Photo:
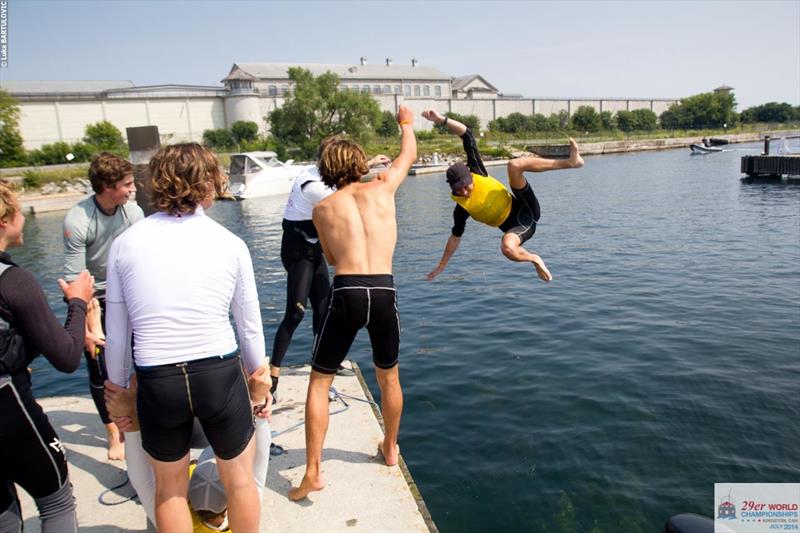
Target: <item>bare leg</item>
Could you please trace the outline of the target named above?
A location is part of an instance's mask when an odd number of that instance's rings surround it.
[[[509,183],[512,188],[521,189],[525,187],[526,183],[523,172],[541,172],[560,169],[579,168],[584,165],[583,159],[580,155],[578,147],[574,139],[570,138],[570,155],[569,159],[547,159],[539,157],[523,157],[511,160],[507,166],[509,178]]]
[[[513,233],[506,233],[502,239],[501,251],[508,259],[517,262],[531,262],[534,266],[540,279],[546,282],[552,281],[553,277],[543,261],[539,255],[529,252],[522,248],[519,236]]]
[[[321,475],[321,464],[324,439],[327,431],[329,419],[329,402],[328,393],[335,375],[325,374],[312,370],[308,387],[305,418],[306,456],[307,462],[305,474],[299,487],[290,489],[289,498],[295,502],[304,498],[311,492],[323,489],[325,485]]]
[[[225,487],[228,498],[228,515],[231,531],[259,531],[261,505],[253,474],[253,465],[255,453],[255,439],[251,438],[250,442],[242,453],[230,460],[224,460],[217,457],[217,461],[220,477]]]
[[[101,308],[99,302],[96,298],[92,298],[87,306],[86,321],[86,326],[89,332],[98,339],[105,340],[105,336],[103,330]],[[117,427],[114,423],[104,424],[107,432],[108,451],[107,456],[109,460],[125,460],[124,446],[121,441],[120,433]]]
[[[400,422],[403,406],[403,396],[399,378],[399,369],[397,365],[389,369],[375,368],[377,381],[381,390],[381,409],[384,422],[385,433],[384,440],[379,446],[388,466],[395,466],[399,460],[399,448],[397,444]]]
[[[107,456],[109,460],[125,460],[124,446],[121,440],[118,427],[113,422],[105,425],[107,433],[108,445],[108,451]]]
[[[192,521],[187,502],[188,483],[189,453],[176,462],[162,462],[148,456],[154,472],[156,485],[155,504],[156,525],[159,533],[183,533],[187,531],[192,531]]]

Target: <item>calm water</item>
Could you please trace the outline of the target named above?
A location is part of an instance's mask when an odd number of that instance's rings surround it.
[[[733,152],[691,157],[687,150],[589,157],[585,169],[536,175],[531,181],[543,207],[543,217],[530,247],[542,255],[556,278],[549,286],[539,281],[530,265],[511,264],[499,254],[499,232],[470,221],[461,247],[445,273],[431,284],[424,276],[438,262],[451,224],[452,207],[441,174],[408,179],[398,193],[399,241],[394,261],[403,331],[401,362],[406,404],[400,436],[403,454],[441,531],[538,531],[651,532],[659,530],[670,515],[685,512],[712,514],[714,482],[798,482],[800,471],[800,183],[743,184],[739,178],[739,156],[758,151],[755,145],[738,145]],[[279,260],[280,222],[285,198],[217,204],[210,214],[249,243],[254,260],[269,348],[284,307],[284,273]],[[65,314],[55,283],[61,267],[60,213],[29,219],[25,247],[13,256],[33,270],[46,287],[53,307]],[[87,392],[85,371],[72,376],[59,375],[37,360],[34,379],[39,396]],[[310,319],[298,329],[286,364],[308,361],[311,340]],[[350,353],[366,370],[372,365],[365,333]],[[492,172],[505,181],[505,168]],[[375,394],[374,375],[366,373]]]

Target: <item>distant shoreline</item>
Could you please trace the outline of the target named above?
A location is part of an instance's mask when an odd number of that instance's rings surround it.
[[[606,141],[580,144],[581,155],[597,155],[685,148],[700,140],[697,135],[689,137]],[[86,195],[81,193],[61,193],[46,195],[35,193],[25,193],[20,196],[21,205],[23,212],[32,214],[66,210]],[[778,130],[774,131],[740,133],[714,136],[727,140],[732,144],[747,143],[763,141],[765,135],[770,135],[774,140],[782,137],[791,138],[800,137],[800,130]],[[443,165],[412,168],[408,175],[420,175],[444,172],[448,165]],[[495,166],[506,164],[509,159],[485,159],[486,166]],[[376,169],[367,176],[379,174],[383,169]]]

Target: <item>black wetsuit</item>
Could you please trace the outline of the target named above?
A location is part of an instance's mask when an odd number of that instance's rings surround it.
[[[531,238],[536,230],[536,226],[541,215],[540,205],[530,184],[526,182],[526,186],[522,189],[516,189],[510,187],[512,195],[512,206],[509,215],[498,227],[504,233],[513,233],[518,235],[522,244]],[[472,131],[468,129],[461,137],[464,149],[467,156],[467,165],[472,173],[487,177],[489,176],[483,163],[475,140]],[[470,218],[469,212],[456,203],[453,213],[454,224],[451,231],[454,236],[461,237],[465,230],[466,221]]]
[[[65,531],[76,531],[74,499],[68,477],[67,463],[61,442],[40,406],[36,402],[31,391],[31,377],[26,366],[41,353],[60,372],[73,373],[79,366],[84,343],[86,303],[79,299],[71,299],[68,303],[68,316],[65,324],[61,325],[49,307],[43,290],[31,273],[13,263],[7,253],[0,251],[0,261],[3,271],[0,275],[0,318],[22,339],[19,363],[0,373],[0,531],[19,529],[19,506],[14,484],[18,484],[35,499],[42,521],[42,532]]]
[[[330,285],[327,265],[319,241],[309,243],[309,239],[318,240],[317,232],[311,220],[295,221],[284,219],[282,225],[284,231],[281,246],[281,261],[287,272],[287,296],[285,314],[276,334],[270,364],[277,367],[281,366],[294,332],[304,317],[306,302],[310,299],[313,312],[313,333],[317,335],[327,308],[330,291]]]

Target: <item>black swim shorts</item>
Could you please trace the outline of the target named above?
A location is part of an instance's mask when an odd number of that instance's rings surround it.
[[[366,327],[369,333],[373,354],[373,361],[376,366],[383,369],[393,368],[398,363],[400,328],[399,315],[396,302],[396,292],[392,276],[387,274],[378,275],[338,275],[334,277],[331,301],[320,331],[315,339],[312,354],[312,368],[320,373],[333,374],[345,358],[354,339],[361,328]]]
[[[254,433],[255,425],[246,381],[238,352],[226,356],[214,357],[181,363],[146,367],[136,367],[138,383],[137,408],[143,447],[147,453],[157,460],[165,462],[177,461],[189,452],[194,417],[198,419],[216,456],[226,460],[233,459],[244,450]]]
[[[526,186],[522,189],[518,189],[510,188],[513,196],[511,212],[504,222],[498,228],[505,233],[513,233],[519,236],[521,243],[524,243],[532,237],[536,230],[536,226],[541,214],[539,203],[530,184],[526,182]]]

